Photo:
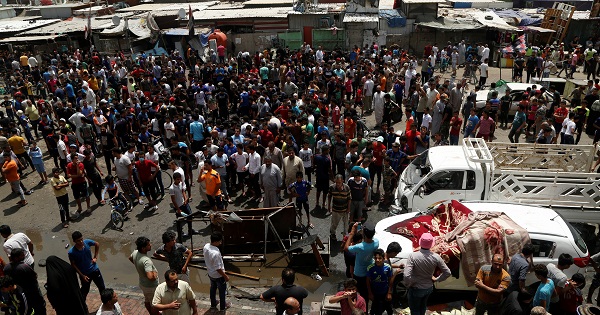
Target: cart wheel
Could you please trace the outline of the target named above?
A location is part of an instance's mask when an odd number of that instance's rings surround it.
[[[122,215],[118,212],[113,210],[111,213],[111,221],[113,225],[116,229],[120,229],[122,228],[124,223],[124,219]]]

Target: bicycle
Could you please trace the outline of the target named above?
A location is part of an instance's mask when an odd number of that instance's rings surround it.
[[[476,86],[479,82],[479,81],[476,74],[477,72],[477,65],[475,62],[465,63],[465,69],[463,77],[467,79],[469,83],[471,83]]]
[[[434,71],[437,70],[441,73],[445,73],[447,71],[448,67],[448,59],[446,58],[441,58],[437,60],[434,69]]]
[[[123,225],[125,220],[127,220],[127,214],[131,211],[132,207],[131,203],[128,201],[126,199],[122,193],[119,193],[118,195],[110,199],[109,203],[111,207],[111,222],[116,229],[121,229]]]

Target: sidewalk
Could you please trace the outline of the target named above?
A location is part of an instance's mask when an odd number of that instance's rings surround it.
[[[118,287],[112,286],[118,297],[118,301],[124,315],[143,315],[147,314],[144,304],[143,295],[137,288],[127,287]],[[261,301],[255,301],[244,299],[239,299],[228,296],[228,301],[231,301],[232,305],[226,312],[227,315],[240,314],[246,315],[257,314],[268,314],[275,313],[274,308],[267,308],[272,305]],[[196,301],[198,309],[198,314],[226,314],[218,311],[210,310],[210,303],[208,294],[196,292]],[[101,304],[100,297],[96,287],[93,284],[87,299],[89,314],[95,314]],[[56,314],[46,298],[46,309],[48,315],[54,315]]]

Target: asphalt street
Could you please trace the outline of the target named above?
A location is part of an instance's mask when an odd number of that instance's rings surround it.
[[[174,229],[175,214],[171,209],[168,195],[160,202],[158,211],[144,211],[140,205],[136,206],[121,230],[115,230],[110,222],[110,209],[108,205],[103,206],[95,205],[95,198],[91,195],[92,212],[84,214],[65,229],[60,222],[58,206],[49,185],[39,186],[40,177],[29,168],[23,181],[27,188],[34,188],[34,193],[27,197],[28,205],[24,207],[17,206],[18,196],[10,193],[10,186],[6,184],[0,186],[0,202],[3,212],[2,224],[9,224],[15,232],[25,232],[34,242],[36,249],[35,257],[38,261],[50,255],[56,255],[67,260],[67,248],[71,243],[70,234],[78,229],[85,237],[98,241],[101,245],[99,265],[108,284],[112,283],[132,286],[137,284],[137,275],[127,258],[134,248],[134,241],[139,236],[146,236],[152,241],[153,249],[161,245],[161,235],[165,230]],[[319,281],[309,277],[318,268],[301,270],[298,281],[313,293],[309,300],[316,301],[322,298],[323,293],[332,293],[336,291],[338,281],[342,280],[345,269],[339,241],[330,245],[331,253],[330,268],[332,276]],[[281,269],[285,264],[285,260],[279,254],[269,255],[269,261],[265,263],[235,263],[226,265],[228,269],[242,272],[262,278],[259,282],[233,277],[231,284],[235,286],[251,286],[260,287],[273,285],[278,282]],[[330,219],[325,210],[316,206],[314,189],[309,198],[314,227],[310,234],[318,234],[323,240],[328,241]],[[201,222],[196,222],[193,227],[202,233],[194,238],[194,248],[201,248],[209,239],[210,227]],[[205,270],[192,270],[192,286],[199,291],[207,292]],[[228,206],[228,210],[263,206],[238,195],[233,195],[234,203]],[[374,205],[369,213],[367,221],[375,224],[383,218],[388,216],[388,208]],[[497,142],[507,142],[508,130],[498,129],[496,132]],[[494,82],[500,78],[499,68],[490,68],[490,81]],[[198,185],[192,188],[193,207],[199,204]],[[51,158],[46,155],[46,168],[49,174],[53,164]],[[367,125],[371,127],[375,124],[373,114],[366,117]],[[157,262],[160,275],[167,268],[165,263]],[[592,139],[585,135],[581,139],[581,144],[591,144]],[[395,124],[396,130],[404,130],[405,121]],[[503,78],[510,77],[510,70],[502,69]],[[98,158],[102,168],[106,174],[103,158]],[[71,202],[71,214],[77,209],[75,203]],[[582,79],[584,74],[576,73],[576,77]],[[42,148],[45,152],[44,141],[40,141]],[[198,177],[196,169],[193,178]],[[1,255],[4,260],[8,261],[5,255]],[[43,267],[37,271],[44,273]],[[444,77],[450,77],[448,72]],[[191,245],[188,239],[186,245]]]

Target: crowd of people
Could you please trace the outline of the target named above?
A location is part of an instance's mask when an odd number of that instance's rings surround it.
[[[330,301],[342,303],[343,315],[357,308],[365,310],[370,300],[376,315],[389,309],[391,283],[399,267],[389,265],[390,252],[378,251],[373,229],[363,225],[366,213],[374,204],[390,205],[398,176],[416,155],[436,145],[458,145],[460,137],[480,137],[493,142],[495,128],[510,128],[509,141],[517,142],[524,131],[534,142],[555,143],[578,144],[582,131],[600,133],[600,105],[597,79],[571,93],[569,102],[561,97],[554,86],[528,89],[521,99],[511,124],[508,117],[514,100],[509,90],[501,96],[492,82],[484,107],[477,105],[476,92],[487,84],[489,49],[486,45],[471,46],[461,42],[441,48],[428,46],[422,59],[396,47],[356,46],[350,52],[328,51],[305,44],[297,51],[282,48],[228,56],[213,52],[203,59],[192,49],[160,56],[140,55],[130,58],[119,52],[112,54],[72,50],[42,54],[39,61],[32,52],[4,53],[0,64],[6,68],[7,93],[0,105],[0,145],[3,150],[2,179],[10,184],[12,192],[19,196],[18,206],[27,206],[26,196],[32,193],[21,180],[29,167],[40,176],[38,187],[54,192],[63,228],[68,228],[72,220],[91,208],[90,192],[99,205],[118,199],[127,205],[124,215],[135,205],[142,205],[146,211],[159,211],[159,201],[168,193],[177,218],[191,215],[193,195],[199,208],[215,211],[225,210],[238,196],[266,207],[276,207],[286,198],[294,202],[301,218],[306,215],[306,227],[312,228],[311,211],[314,207],[331,215],[330,238],[345,237],[344,250],[357,257],[345,290]],[[171,269],[164,276],[166,284],[158,285],[158,274],[145,257],[151,246],[147,238],[137,240],[137,250],[130,258],[140,274],[140,283],[149,313],[182,308],[185,303],[157,302],[157,294],[179,289],[191,312],[196,309],[185,278],[192,251],[175,242],[175,235],[166,232],[156,256],[169,260]],[[115,305],[114,291],[107,291],[95,263],[99,244],[73,232],[74,247],[68,254],[72,261],[82,260],[86,268],[73,265],[82,281],[82,295],[88,295],[90,281],[96,282],[108,310]],[[212,307],[228,308],[223,294],[228,277],[218,260],[219,235],[214,235],[204,251],[214,254],[214,268],[209,267]],[[432,286],[422,286],[409,263],[403,275],[409,286],[410,309],[419,315]],[[480,84],[470,89],[467,78],[455,79],[457,67],[479,60]],[[448,59],[453,71],[453,78],[445,79],[434,70],[438,58]],[[415,259],[431,267],[444,266],[422,246]],[[282,305],[302,305],[302,300],[287,301],[268,291],[262,298],[278,302],[278,312],[287,310]],[[406,128],[395,130],[393,116],[404,117]],[[77,258],[79,250],[95,247],[95,254]],[[78,205],[75,213],[70,212],[69,191]],[[364,116],[373,113],[376,125],[368,127]],[[316,205],[308,204],[313,188],[316,192]],[[190,221],[184,237],[196,233]],[[294,283],[289,273],[281,276],[286,284]],[[164,185],[167,168],[173,184]],[[491,293],[481,303],[498,298]],[[50,177],[45,166],[53,162]],[[494,265],[486,274],[498,272]],[[444,281],[445,273],[435,281]],[[221,295],[217,304],[216,289]]]

